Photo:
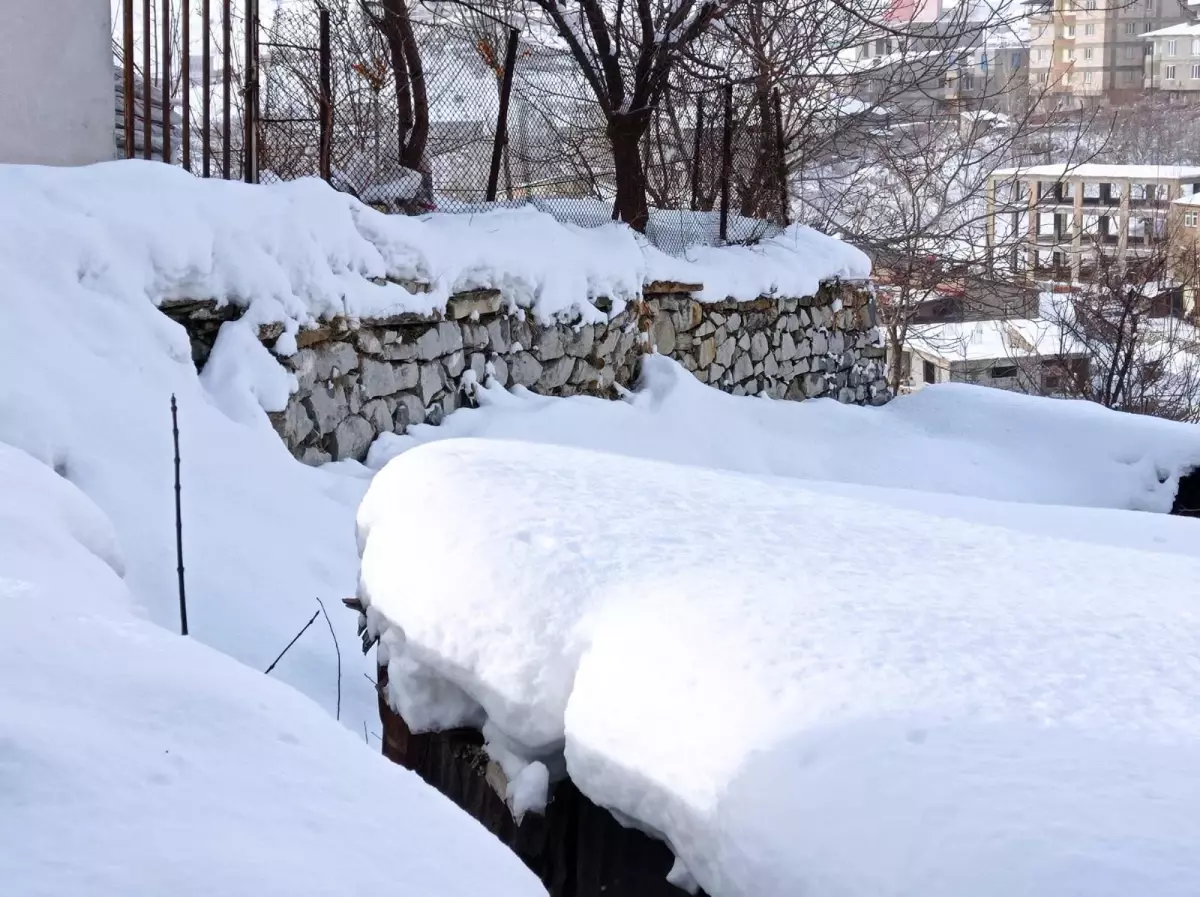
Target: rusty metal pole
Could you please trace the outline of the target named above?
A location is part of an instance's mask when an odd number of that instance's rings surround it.
[[[702,138],[704,123],[704,113],[703,96],[698,96],[696,104],[696,116],[694,124],[693,156],[690,175],[691,179],[691,210],[695,211],[698,205],[699,195],[699,182],[702,175],[701,157],[702,149]]]
[[[172,119],[171,86],[171,27],[170,0],[162,0],[162,26],[161,71],[162,86],[161,90],[163,145],[163,161],[168,164],[172,163],[171,129]]]
[[[726,242],[728,238],[728,221],[730,201],[730,185],[732,173],[733,108],[733,88],[732,83],[727,83],[724,89],[724,111],[720,208],[719,237],[722,242]]]
[[[320,177],[329,182],[332,176],[332,151],[333,105],[332,89],[330,15],[327,9],[321,8],[319,15],[319,63],[320,85],[319,108],[320,123],[319,150],[319,167]]]
[[[210,0],[202,0],[202,121],[202,176],[208,179],[211,175],[211,13]]]
[[[243,73],[243,180],[247,183],[255,183],[257,179],[256,162],[258,88],[257,32],[258,23],[257,0],[244,0],[244,50]]]
[[[151,0],[143,0],[143,99],[143,158],[149,161],[152,157],[152,102],[153,92],[151,78],[151,41],[152,29]]]
[[[181,43],[182,47],[181,70],[182,106],[182,167],[190,172],[191,168],[190,137],[190,95],[191,77],[190,54],[190,9],[189,0],[181,0]]]
[[[134,0],[123,0],[123,49],[122,53],[124,108],[124,153],[126,159],[132,159],[135,154],[135,131],[136,127],[134,61]]]
[[[222,41],[223,65],[223,117],[222,132],[223,178],[227,180],[231,178],[231,68],[232,64],[231,55],[232,19],[231,0],[223,0],[222,21],[223,37]]]
[[[780,223],[786,228],[790,222],[790,198],[788,186],[786,158],[786,146],[784,134],[780,89],[775,88],[773,98],[777,151],[777,163],[781,204],[780,215]]]
[[[502,156],[507,143],[507,122],[520,34],[519,29],[513,28],[508,32],[504,66],[501,83],[498,115],[486,194],[486,201],[493,203],[496,199]]]

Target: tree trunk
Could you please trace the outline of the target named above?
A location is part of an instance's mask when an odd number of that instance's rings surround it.
[[[613,155],[616,189],[615,216],[635,230],[644,233],[649,219],[646,178],[641,151],[641,142],[650,122],[649,112],[619,113],[613,115],[608,124],[607,131]]]

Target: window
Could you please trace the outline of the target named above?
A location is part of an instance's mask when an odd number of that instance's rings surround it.
[[[1084,27],[1084,32],[1085,36],[1093,36],[1095,33],[1095,24],[1086,24]]]
[[[1122,70],[1120,74],[1122,83],[1127,84],[1132,84],[1134,77],[1134,72],[1127,70]]]
[[[1198,213],[1195,211],[1190,211],[1185,213],[1184,218],[1184,224],[1186,227],[1193,228],[1197,227],[1197,221]]]
[[[1093,11],[1097,9],[1097,0],[1086,0],[1085,6],[1086,10]]]
[[[1177,55],[1178,41],[1173,39],[1167,41],[1166,48],[1166,55],[1173,57]]]
[[[927,384],[932,384],[937,382],[936,373],[936,368],[933,362],[926,360],[923,363],[923,381]]]
[[[1125,35],[1135,35],[1137,26],[1135,22],[1126,22],[1125,25]]]
[[[1038,48],[1033,51],[1033,60],[1039,63],[1042,61],[1043,55],[1043,50],[1040,48]]]
[[[1064,48],[1061,52],[1061,57],[1063,62],[1068,62],[1072,61],[1074,57],[1073,50],[1069,48]]]
[[[970,91],[975,90],[974,75],[970,73],[965,73],[961,79],[961,89],[965,91]]]
[[[1017,374],[1017,367],[1014,365],[996,365],[991,368],[990,373],[990,377],[995,380],[1016,378]]]
[[[1200,64],[1193,64],[1191,67],[1191,78],[1194,80],[1200,79]]]
[[[1093,71],[1085,71],[1084,74],[1083,79],[1085,83],[1090,84],[1093,79]]]
[[[1164,78],[1168,81],[1174,81],[1176,78],[1176,65],[1166,65],[1164,68]]]
[[[1064,38],[1071,39],[1075,37],[1075,25],[1066,25],[1064,28]]]
[[[1084,51],[1084,60],[1092,60],[1094,55],[1094,48],[1086,48]]]
[[[1191,45],[1191,54],[1195,56],[1200,56],[1200,38],[1193,38]]]
[[[1125,48],[1125,57],[1132,60],[1139,58],[1142,54],[1139,47],[1135,45],[1127,45]]]
[[[1144,33],[1148,33],[1152,30],[1153,26],[1150,22],[1143,23],[1142,32]]]
[[[1015,69],[1021,66],[1021,53],[1013,53],[1011,56],[1011,68]]]

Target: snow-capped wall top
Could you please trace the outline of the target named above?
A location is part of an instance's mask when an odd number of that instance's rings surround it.
[[[123,161],[76,169],[0,166],[0,190],[5,198],[0,217],[7,239],[1,249],[53,273],[110,280],[124,291],[147,294],[154,302],[175,298],[216,299],[249,306],[250,322],[284,321],[295,327],[308,321],[340,315],[363,318],[439,310],[452,293],[483,287],[500,288],[509,303],[532,310],[542,321],[561,316],[599,318],[590,301],[605,296],[617,306],[640,295],[644,284],[665,279],[706,285],[701,298],[753,299],[760,295],[807,296],[828,278],[865,279],[870,273],[869,259],[855,248],[798,225],[758,246],[696,250],[692,259],[674,259],[657,252],[625,226],[614,224],[584,230],[529,208],[498,210],[475,215],[434,215],[419,219],[384,215],[314,179],[264,186],[197,178],[163,164]]]

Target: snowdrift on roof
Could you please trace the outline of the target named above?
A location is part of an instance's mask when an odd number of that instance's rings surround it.
[[[794,480],[727,473],[583,450],[513,441],[451,440],[402,453],[376,476],[359,511],[361,590],[392,676],[392,700],[407,717],[486,726],[489,741],[531,763],[564,755],[568,774],[588,797],[665,840],[700,886],[716,897],[791,897],[796,894],[1056,897],[1063,894],[1184,896],[1200,885],[1200,689],[1193,660],[1200,655],[1199,557],[1102,545],[1067,531],[1055,536],[897,505],[880,489],[850,497]]]

